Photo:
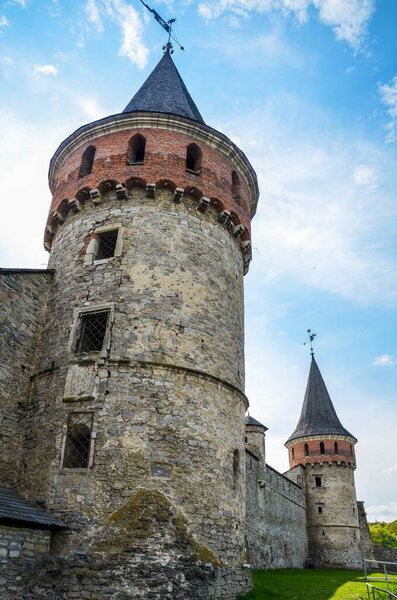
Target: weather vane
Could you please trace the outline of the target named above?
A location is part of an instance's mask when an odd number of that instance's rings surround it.
[[[165,30],[168,34],[168,40],[167,45],[163,46],[163,50],[168,53],[173,53],[171,38],[176,42],[183,52],[184,48],[180,43],[174,34],[172,30],[172,25],[176,22],[176,18],[171,18],[170,20],[166,21],[153,9],[148,6],[143,0],[140,0],[143,5],[153,14],[155,19]]]
[[[310,343],[311,356],[314,357],[313,342],[313,341],[317,334],[316,333],[312,333],[310,329],[308,329],[307,332],[309,335],[309,341],[305,342],[304,345],[306,345]]]

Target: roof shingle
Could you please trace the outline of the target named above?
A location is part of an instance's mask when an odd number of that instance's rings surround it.
[[[35,524],[50,528],[57,527],[64,528],[68,526],[60,521],[53,519],[30,505],[11,489],[3,487],[0,487],[0,521],[9,520],[21,522],[21,527],[24,523]]]
[[[168,113],[192,119],[201,123],[205,123],[197,107],[189,93],[173,61],[169,52],[166,52],[155,68],[141,87],[131,100],[123,111],[123,113],[136,112],[136,111]]]
[[[344,435],[356,439],[341,424],[335,410],[325,384],[314,357],[312,359],[304,401],[299,421],[295,430],[286,442],[299,438],[314,435]]]

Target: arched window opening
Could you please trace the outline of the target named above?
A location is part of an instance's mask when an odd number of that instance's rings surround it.
[[[239,202],[240,200],[240,180],[236,172],[234,170],[232,173],[232,197],[234,201]]]
[[[233,485],[235,489],[237,487],[238,477],[240,473],[240,455],[239,450],[235,449],[233,453]]]
[[[293,461],[295,457],[295,455],[294,448],[291,449],[291,455]]]
[[[79,174],[79,178],[81,178],[91,174],[95,155],[96,150],[95,146],[91,145],[84,152],[82,157],[80,169]]]
[[[69,420],[63,460],[63,468],[88,468],[90,459],[91,435],[93,413],[73,413],[69,415]]]
[[[304,448],[304,454],[305,456],[309,456],[309,450],[308,445],[309,444],[305,443]]]
[[[325,447],[323,442],[320,442],[320,454],[323,455],[325,454]]]
[[[200,174],[202,158],[202,153],[199,147],[195,144],[191,144],[187,147],[186,160],[186,170],[195,174]]]
[[[138,134],[132,137],[129,141],[127,155],[127,164],[129,165],[138,164],[142,164],[144,160],[146,140],[142,135]]]
[[[336,454],[340,453],[338,451],[338,444],[335,440],[334,444],[334,448],[335,454]]]

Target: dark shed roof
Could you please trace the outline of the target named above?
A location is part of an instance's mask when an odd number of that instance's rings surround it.
[[[246,417],[246,425],[250,425],[259,426],[265,430],[263,431],[267,431],[269,429],[251,416],[249,415],[247,416]]]
[[[314,357],[312,359],[304,401],[298,425],[292,435],[288,438],[287,442],[302,437],[314,435],[343,435],[351,437],[355,439],[342,425],[339,420],[333,405],[325,384]]]
[[[29,504],[11,489],[3,487],[0,487],[0,521],[19,521],[21,526],[28,523],[31,526],[35,524],[41,527],[55,528],[62,527],[60,528],[68,527],[63,522],[52,519],[44,513],[36,509]]]
[[[138,111],[168,113],[189,118],[204,124],[204,121],[197,107],[189,93],[173,61],[169,52],[166,52],[160,61],[144,83],[123,111],[123,113]]]

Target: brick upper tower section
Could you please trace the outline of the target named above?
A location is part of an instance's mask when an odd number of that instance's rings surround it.
[[[354,446],[357,440],[352,434],[343,427],[338,417],[317,364],[312,355],[312,360],[308,380],[304,401],[298,425],[285,444],[289,451],[290,468],[300,465],[319,463],[343,463],[355,467],[355,459]]]
[[[250,221],[255,213],[259,193],[256,175],[244,153],[224,135],[205,124],[176,69],[170,55],[166,53],[150,76],[122,113],[105,118],[79,128],[60,145],[52,159],[49,172],[49,184],[53,197],[45,231],[44,244],[47,250],[51,249],[52,239],[70,211],[77,212],[84,209],[85,202],[101,204],[101,196],[112,190],[126,199],[133,188],[146,188],[148,194],[155,194],[157,189],[168,188],[174,193],[174,201],[179,203],[184,195],[194,196],[199,211],[205,212],[210,204],[215,208],[218,219],[241,244],[246,272],[251,258]],[[129,156],[129,147],[136,136],[143,140],[144,156],[141,161]],[[192,148],[196,163],[192,166],[188,159],[188,148]]]

